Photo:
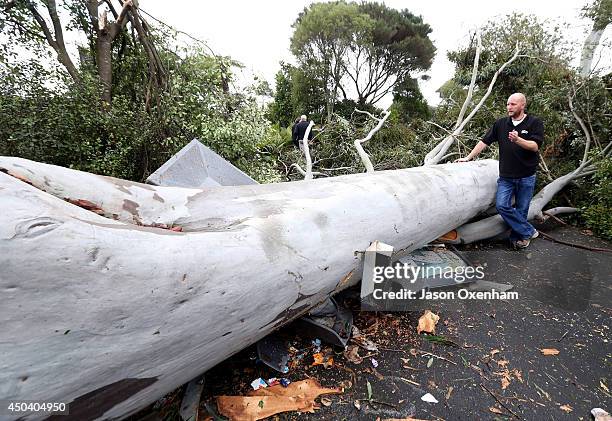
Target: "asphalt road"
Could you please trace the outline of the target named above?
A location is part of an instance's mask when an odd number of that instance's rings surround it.
[[[427,420],[591,420],[590,410],[597,406],[612,411],[612,397],[606,389],[612,388],[612,353],[610,327],[612,319],[612,254],[579,249],[537,238],[527,250],[512,251],[504,243],[485,243],[460,247],[460,251],[472,264],[485,266],[485,280],[510,285],[518,294],[517,300],[456,300],[421,303],[412,312],[384,313],[358,312],[358,305],[349,292],[341,298],[348,306],[355,309],[355,325],[379,346],[379,352],[358,351],[365,359],[359,364],[350,363],[339,350],[327,350],[335,358],[333,367],[312,366],[311,342],[290,326],[283,331],[294,347],[305,351],[305,355],[285,377],[295,381],[312,376],[328,387],[346,386],[344,394],[329,396],[331,403],[312,414],[284,413],[272,418],[283,420],[368,420],[411,417]],[[255,351],[253,346],[225,361],[207,373],[201,406],[214,407],[214,395],[242,395],[250,390],[250,382],[257,378],[281,377],[278,373],[256,362]],[[430,309],[441,317],[435,333],[455,342],[459,347],[431,343],[416,334],[416,325],[424,309]],[[541,228],[556,238],[585,245],[612,248],[612,244],[584,234],[575,227],[549,227]],[[427,392],[437,399],[439,403],[427,403],[420,399]],[[542,349],[558,349],[558,355],[543,355]],[[371,358],[377,359],[378,367],[374,369]],[[172,412],[166,403],[167,419]],[[368,381],[372,392],[368,401]],[[360,401],[360,410],[355,405],[356,399]]]

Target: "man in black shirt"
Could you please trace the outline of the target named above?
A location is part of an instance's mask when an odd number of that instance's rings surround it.
[[[496,197],[496,208],[504,220],[511,228],[510,241],[518,248],[526,248],[532,239],[538,237],[538,232],[528,221],[528,210],[535,186],[537,168],[539,160],[539,148],[543,142],[544,132],[542,121],[536,117],[525,114],[526,98],[522,93],[514,93],[508,98],[507,105],[508,117],[497,120],[482,140],[474,148],[467,157],[459,159],[455,162],[465,162],[474,158],[488,146],[497,141],[499,145],[499,170],[498,187]],[[513,196],[515,200],[515,207],[511,206]]]
[[[309,125],[306,115],[302,115],[298,123],[293,126],[292,131],[292,139],[295,146],[299,146],[301,150],[304,136]],[[312,140],[313,136],[313,133],[311,129],[307,140]],[[311,144],[309,141],[309,145]]]

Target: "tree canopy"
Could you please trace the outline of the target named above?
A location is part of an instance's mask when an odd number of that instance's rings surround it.
[[[399,11],[378,3],[361,3],[338,1],[327,3],[315,3],[301,13],[293,25],[294,31],[291,41],[291,49],[298,61],[301,69],[317,67],[323,85],[328,119],[335,103],[339,99],[346,100],[354,96],[357,104],[361,105],[378,103],[385,95],[392,92],[395,87],[409,78],[412,72],[427,70],[431,65],[435,49],[429,37],[431,29],[421,18],[414,15],[407,10]]]

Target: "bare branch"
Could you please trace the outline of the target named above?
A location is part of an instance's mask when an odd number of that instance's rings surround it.
[[[455,140],[455,137],[462,132],[464,128],[482,106],[491,93],[494,85],[499,75],[502,71],[519,57],[519,53],[520,51],[518,42],[517,42],[514,55],[499,68],[495,73],[491,81],[485,94],[470,113],[457,128],[453,130],[452,134],[444,139],[437,145],[426,155],[424,165],[432,165],[437,164],[446,153]]]
[[[53,36],[46,22],[39,12],[34,4],[30,1],[26,0],[26,6],[43,32],[48,43],[56,52],[58,60],[66,69],[75,82],[80,83],[81,79],[78,70],[70,58],[67,52],[64,44],[62,28],[57,14],[55,0],[49,0],[47,3],[47,8],[53,24],[55,35],[55,39]]]
[[[306,170],[304,176],[305,176],[304,180],[309,180],[313,178],[312,167],[312,161],[309,149],[309,142],[308,138],[312,129],[314,125],[314,121],[310,121],[310,123],[305,132],[303,140],[303,150],[305,155],[306,161]]]
[[[474,88],[478,71],[479,63],[479,59],[482,48],[482,44],[481,39],[480,30],[479,27],[476,31],[477,45],[475,56],[473,64],[473,68],[472,75],[467,95],[459,114],[456,122],[453,129],[456,129],[462,122],[466,111],[471,102]]]
[[[571,111],[574,117],[577,121],[581,128],[585,136],[586,140],[583,157],[581,164],[584,164],[587,160],[591,142],[591,137],[587,127],[581,118],[577,114],[573,105],[572,96],[568,94],[568,103]],[[574,94],[575,96],[575,91]]]
[[[354,145],[363,163],[366,168],[366,172],[371,173],[375,172],[373,166],[369,157],[361,145],[371,139],[374,134],[379,131],[390,114],[390,112],[387,108],[387,110],[383,111],[383,117],[379,119],[372,116],[374,118],[379,122],[368,134],[365,138],[361,139],[357,139],[354,141]],[[357,109],[355,111],[367,114],[371,116],[372,115],[368,113]]]

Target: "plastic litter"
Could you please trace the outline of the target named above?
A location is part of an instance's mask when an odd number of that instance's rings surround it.
[[[269,386],[268,385],[263,378],[258,378],[251,382],[251,388],[252,386],[253,390],[257,390],[261,388],[265,388]]]
[[[438,403],[438,401],[434,396],[429,393],[427,393],[421,397],[421,400],[430,403]]]
[[[278,378],[274,377],[267,380],[268,387],[269,386],[274,386],[280,384],[280,380]]]
[[[377,360],[373,358],[372,357],[371,362],[373,367],[376,368],[377,368],[379,364]]]

